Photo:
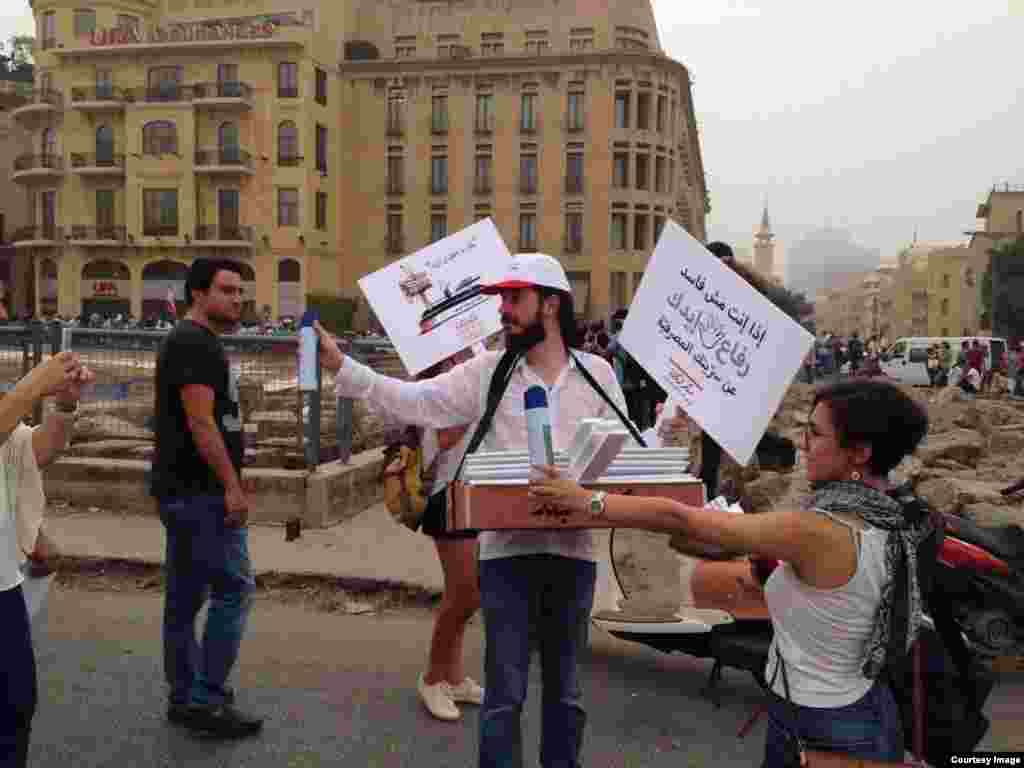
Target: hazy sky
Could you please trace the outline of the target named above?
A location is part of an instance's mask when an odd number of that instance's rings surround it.
[[[663,47],[690,69],[713,212],[709,220],[709,236],[748,246],[766,200],[778,239],[791,243],[824,223],[850,228],[856,240],[889,256],[912,239],[916,228],[922,241],[959,241],[975,224],[976,207],[996,182],[1024,183],[1024,75],[1017,56],[1024,35],[1024,0],[929,1],[919,0],[825,0],[653,0]]]
[[[1024,183],[1024,80],[1018,55],[1024,35],[1024,0],[972,0],[968,2],[921,0],[685,0],[653,0],[664,48],[690,68],[713,209],[708,234],[747,247],[767,201],[778,238],[784,245],[827,223],[849,228],[857,241],[891,256],[917,233],[923,241],[961,240],[963,231],[973,227],[976,207],[994,183]],[[0,0],[0,28],[5,34],[34,32],[27,0]]]

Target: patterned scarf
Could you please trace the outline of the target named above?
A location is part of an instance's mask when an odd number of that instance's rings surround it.
[[[901,559],[905,558],[907,567],[908,611],[907,650],[912,646],[920,627],[923,610],[917,567],[917,551],[920,544],[934,529],[931,519],[925,514],[921,520],[909,520],[902,503],[889,495],[859,482],[836,481],[816,485],[807,508],[854,515],[869,525],[889,532],[886,550],[886,564],[889,577],[883,588],[872,631],[865,646],[862,667],[863,674],[870,679],[876,678],[885,667],[891,628],[891,615],[895,599],[896,575]]]

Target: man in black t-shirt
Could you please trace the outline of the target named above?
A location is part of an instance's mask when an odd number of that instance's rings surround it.
[[[248,503],[241,482],[243,446],[237,377],[217,336],[237,328],[241,311],[241,269],[235,262],[200,258],[192,263],[186,281],[186,299],[190,313],[168,334],[159,351],[156,372],[156,441],[150,490],[158,502],[167,537],[164,630],[164,670],[171,689],[167,719],[188,728],[228,738],[259,732],[263,721],[235,710],[233,692],[225,684],[237,658],[255,584],[249,559],[247,533]],[[209,590],[210,603],[201,649],[195,642],[195,620]]]

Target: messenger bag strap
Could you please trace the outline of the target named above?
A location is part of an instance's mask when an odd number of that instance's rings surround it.
[[[453,478],[456,479],[460,476],[467,457],[476,451],[489,430],[498,406],[503,397],[509,383],[516,364],[521,356],[518,352],[506,351],[499,361],[490,381],[485,411],[470,441]]]
[[[583,377],[592,388],[609,404],[623,424],[627,427],[633,438],[642,446],[646,448],[646,443],[635,426],[608,395],[604,390],[596,381],[579,359],[570,351],[570,356]]]

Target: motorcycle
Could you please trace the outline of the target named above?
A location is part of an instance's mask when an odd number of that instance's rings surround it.
[[[594,625],[619,639],[642,644],[664,653],[681,653],[715,661],[703,693],[719,706],[717,687],[725,667],[749,672],[760,685],[764,686],[764,672],[773,634],[762,586],[776,565],[775,561],[718,558],[695,541],[677,555],[680,567],[681,599],[679,605],[632,608],[614,561],[615,530],[609,537],[609,557],[614,585],[627,599],[622,609],[597,611],[592,618]],[[949,604],[956,626],[948,630],[959,635],[952,652],[966,662],[967,657],[982,657],[1024,651],[1024,530],[1014,525],[992,528],[981,527],[954,515],[943,515],[944,535],[937,549],[931,601]],[[930,617],[924,617],[927,628],[936,629]]]

